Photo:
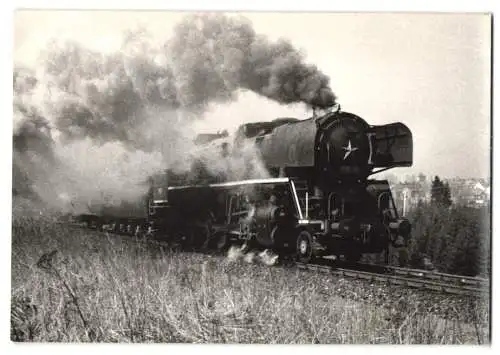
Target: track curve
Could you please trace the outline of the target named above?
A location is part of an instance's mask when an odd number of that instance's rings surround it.
[[[442,293],[473,296],[478,297],[487,296],[490,291],[490,283],[489,279],[456,275],[426,270],[405,268],[392,266],[369,264],[357,264],[346,267],[346,265],[333,263],[326,259],[322,259],[319,263],[309,264],[298,262],[292,263],[300,270],[318,272],[334,275],[341,277],[380,282],[411,288],[422,289]],[[116,234],[121,236],[134,238],[139,243],[144,243],[161,247],[165,247],[172,248],[172,244],[158,240],[143,237],[139,238],[126,234],[94,230],[98,232],[109,234]],[[60,223],[79,228],[84,228],[86,227],[76,223]],[[219,251],[215,254],[222,256]]]

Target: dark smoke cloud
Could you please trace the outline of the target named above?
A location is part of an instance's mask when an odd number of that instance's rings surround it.
[[[266,37],[257,35],[248,21],[243,18],[228,17],[221,14],[189,16],[175,28],[175,37],[166,46],[166,52],[170,57],[174,72],[181,82],[181,91],[189,93],[183,97],[183,102],[188,105],[206,103],[206,92],[215,92],[221,98],[229,100],[234,98],[235,89],[247,89],[283,104],[302,102],[310,106],[327,107],[335,104],[335,96],[329,86],[329,78],[314,66],[305,63],[303,55],[287,41],[281,40],[275,43],[270,42]],[[195,90],[183,90],[187,88],[194,88]]]
[[[86,48],[74,41],[52,42],[41,57],[41,80],[34,78],[23,85],[42,86],[51,94],[44,98],[44,109],[55,127],[62,135],[62,139],[77,140],[89,137],[98,142],[120,141],[134,149],[152,151],[157,149],[156,142],[151,142],[151,133],[147,125],[160,126],[162,113],[183,110],[188,117],[201,116],[209,103],[233,101],[239,90],[246,89],[284,104],[299,102],[318,107],[332,106],[336,99],[329,86],[329,79],[314,66],[305,64],[303,56],[288,42],[283,40],[273,43],[263,36],[257,36],[250,23],[243,19],[214,14],[189,16],[174,29],[174,37],[161,44],[154,43],[146,31],[142,30],[127,33],[119,51],[112,54],[103,54]],[[176,122],[171,122],[169,129],[173,129]]]
[[[145,30],[132,31],[125,34],[121,49],[112,53],[102,53],[88,49],[76,41],[51,41],[41,55],[36,71],[16,66],[14,72],[14,191],[29,190],[49,201],[52,196],[77,194],[89,198],[99,198],[104,192],[131,199],[140,193],[132,187],[154,171],[164,168],[193,148],[191,122],[202,117],[210,104],[235,101],[240,90],[249,90],[283,104],[301,102],[310,106],[325,107],[335,104],[335,97],[329,86],[329,79],[314,66],[305,63],[303,55],[287,41],[270,42],[266,37],[257,35],[248,21],[238,17],[229,17],[219,14],[188,16],[174,28],[174,37],[165,41],[154,41]],[[249,147],[242,158],[221,162],[219,157],[204,157],[216,171],[231,170],[227,175],[241,178],[240,170],[248,169],[248,164],[259,166],[254,171],[264,171],[253,149]],[[191,162],[187,159],[179,168],[189,168]]]
[[[133,45],[130,38],[126,38],[120,52],[109,55],[105,55],[89,50],[74,42],[54,43],[44,56],[44,67],[47,83],[53,94],[49,104],[50,115],[53,119],[54,124],[66,140],[79,140],[88,137],[99,143],[114,141],[123,142],[127,147],[149,151],[155,149],[148,139],[147,130],[141,129],[152,112],[157,113],[161,111],[176,110],[179,106],[173,86],[173,78],[168,69],[153,62],[156,52],[145,44],[143,50],[133,57],[128,55],[129,47]],[[156,124],[161,122],[148,122]]]

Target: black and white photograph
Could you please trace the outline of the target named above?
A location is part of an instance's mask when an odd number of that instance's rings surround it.
[[[492,130],[493,14],[486,12],[396,12],[326,11],[322,12],[94,9],[23,9],[14,12],[12,143],[12,165],[10,266],[10,342],[14,343],[315,344],[491,345],[492,207]]]

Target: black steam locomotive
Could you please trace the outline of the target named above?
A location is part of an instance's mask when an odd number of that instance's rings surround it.
[[[189,171],[181,173],[170,170],[152,177],[147,203],[147,227],[151,236],[194,247],[210,247],[222,250],[234,243],[271,249],[278,253],[294,253],[300,262],[309,262],[315,258],[331,255],[340,256],[350,262],[357,262],[364,253],[380,253],[391,246],[405,248],[409,238],[411,227],[409,222],[399,216],[387,181],[370,179],[372,174],[395,167],[407,167],[412,165],[412,133],[402,122],[371,127],[363,118],[339,110],[304,120],[284,118],[268,122],[249,123],[241,126],[232,137],[226,134],[200,135],[197,139],[197,154],[214,157],[219,161],[242,156],[249,145],[254,150],[267,175],[251,179],[252,171],[245,172],[236,181],[223,172],[211,170],[213,160],[195,159]],[[141,226],[134,222],[130,226],[125,223],[120,227],[129,232],[140,231]],[[249,163],[247,169],[255,169]]]
[[[302,262],[309,262],[315,258],[334,255],[356,263],[364,253],[379,253],[392,247],[405,248],[410,235],[411,225],[407,220],[399,217],[387,180],[371,180],[371,175],[389,168],[412,166],[412,133],[402,122],[371,127],[363,118],[339,110],[304,120],[283,118],[272,121],[243,124],[232,137],[226,133],[199,135],[195,141],[197,148],[190,153],[191,167],[182,172],[171,169],[151,177],[145,202],[119,208],[101,208],[94,213],[78,216],[79,221],[95,228],[128,234],[141,234],[175,243],[184,247],[225,249],[233,243],[270,249],[278,253],[293,253]],[[243,162],[243,170],[236,179],[230,168],[226,170],[214,169],[209,165],[232,160]],[[249,147],[263,169],[265,176],[256,174],[254,165],[244,159]]]

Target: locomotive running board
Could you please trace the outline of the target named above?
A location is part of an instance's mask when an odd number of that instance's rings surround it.
[[[200,187],[198,188],[209,187],[213,188],[218,187],[231,187],[248,185],[257,184],[263,184],[284,183],[291,182],[291,178],[269,178],[267,179],[252,179],[248,180],[236,181],[221,183],[217,183],[205,185],[194,185],[178,186],[168,187],[169,191],[173,190],[177,190]]]

